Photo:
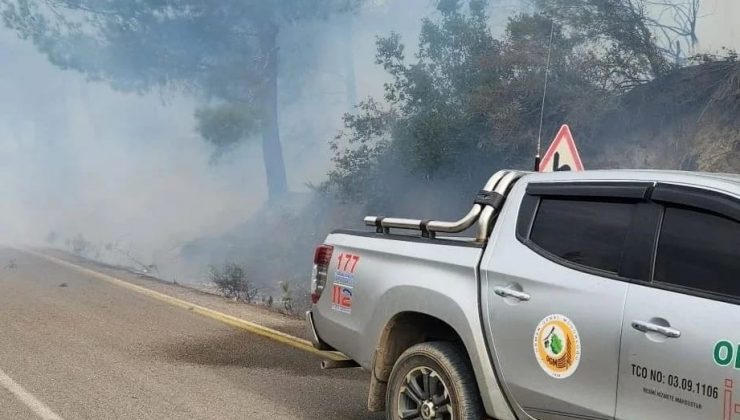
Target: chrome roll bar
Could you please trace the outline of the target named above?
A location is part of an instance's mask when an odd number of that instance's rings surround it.
[[[470,211],[462,218],[454,222],[436,221],[430,221],[427,225],[427,229],[432,232],[456,233],[461,232],[473,225],[482,211],[483,206],[479,204],[474,204]],[[508,171],[502,170],[504,171],[499,171],[489,178],[482,190],[491,192],[501,179],[505,176]]]
[[[437,232],[450,233],[462,232],[472,226],[477,221],[479,225],[477,240],[485,240],[488,232],[488,227],[494,211],[492,206],[476,202],[467,214],[457,221],[426,221],[418,219],[413,219],[371,216],[364,217],[364,221],[367,226],[375,226],[379,232],[387,232],[391,228],[409,229],[422,231],[422,235],[433,237]],[[503,195],[507,192],[512,183],[524,173],[510,170],[503,170],[495,173],[486,183],[480,193],[489,193],[493,192]]]
[[[488,205],[482,211],[478,219],[478,232],[476,238],[477,241],[483,241],[487,239],[489,234],[491,223],[498,215],[500,208],[496,209],[492,206]],[[493,192],[501,196],[505,196],[512,185],[517,180],[524,174],[524,172],[514,171],[510,171],[497,184]]]

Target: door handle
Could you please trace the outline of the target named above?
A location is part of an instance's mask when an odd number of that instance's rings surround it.
[[[652,332],[657,333],[669,338],[678,338],[681,336],[681,332],[678,330],[673,328],[642,321],[633,321],[631,324],[633,328],[639,331],[644,332]]]
[[[510,297],[516,299],[520,301],[530,301],[530,295],[522,291],[511,289],[513,288],[500,286],[494,288],[494,293],[501,297]]]

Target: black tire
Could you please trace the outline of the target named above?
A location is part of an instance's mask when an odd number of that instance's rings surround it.
[[[483,408],[475,377],[465,352],[461,346],[450,342],[427,342],[410,347],[397,359],[390,376],[386,396],[386,419],[391,420],[407,419],[480,420],[483,416]],[[447,392],[440,393],[439,381]],[[406,411],[407,417],[402,416],[402,411]],[[418,408],[418,415],[414,413]]]

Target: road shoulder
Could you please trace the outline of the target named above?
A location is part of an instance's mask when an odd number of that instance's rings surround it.
[[[74,255],[60,250],[48,249],[34,249],[34,251],[104,274],[108,275],[132,284],[160,293],[231,316],[291,335],[303,339],[308,339],[303,320],[276,312],[264,307],[237,302],[224,297],[178,284],[171,283],[154,277],[138,274],[124,268],[105,264]]]

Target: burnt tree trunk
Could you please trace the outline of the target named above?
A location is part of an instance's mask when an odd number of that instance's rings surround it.
[[[260,127],[262,138],[262,146],[269,198],[271,200],[281,197],[287,192],[287,184],[286,173],[279,133],[278,122],[277,85],[278,70],[277,39],[278,29],[275,24],[266,24],[260,32],[259,39],[261,53],[264,60],[263,77],[260,93],[260,102],[261,110]]]

